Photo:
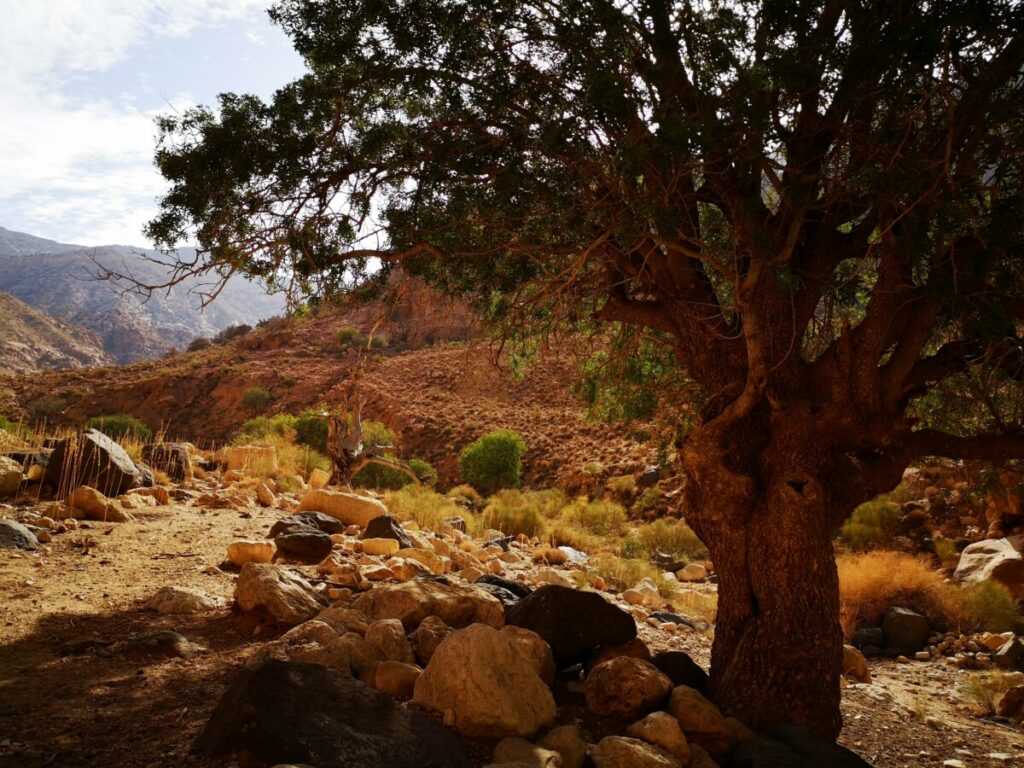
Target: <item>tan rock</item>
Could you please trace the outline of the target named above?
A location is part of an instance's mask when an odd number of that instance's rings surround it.
[[[240,567],[250,563],[271,563],[276,548],[271,542],[265,541],[240,540],[230,543],[227,549],[227,560],[233,564]]]
[[[388,566],[374,563],[369,565],[362,566],[360,569],[363,576],[370,581],[375,582],[387,581],[394,578],[394,574]]]
[[[586,744],[578,727],[574,725],[563,725],[550,730],[538,743],[547,749],[557,752],[561,756],[564,768],[581,768],[586,756]]]
[[[695,689],[685,686],[676,686],[672,692],[667,711],[677,719],[682,730],[691,744],[695,743],[701,746],[714,757],[724,754],[729,748],[733,740],[732,731],[726,719],[716,707]]]
[[[676,578],[682,582],[697,582],[706,580],[709,574],[707,569],[704,565],[697,563],[691,563],[686,566],[675,573]]]
[[[225,602],[223,598],[211,596],[197,589],[173,586],[163,586],[156,593],[146,604],[146,608],[165,614],[187,614],[204,612],[222,607]]]
[[[497,764],[519,764],[533,768],[563,768],[563,761],[560,754],[518,737],[506,737],[496,744],[493,760]]]
[[[420,576],[431,575],[431,571],[424,565],[418,561],[414,560],[408,560],[401,558],[396,558],[387,562],[388,566],[394,575],[395,579],[401,582],[408,582]]]
[[[80,486],[71,493],[65,500],[66,505],[80,511],[82,515],[73,514],[69,515],[77,518],[107,522],[127,522],[134,519],[119,503],[108,498],[97,490],[88,486]]]
[[[224,448],[224,456],[228,470],[238,470],[252,476],[263,476],[273,473],[278,467],[276,448],[272,446],[255,446],[249,445]]]
[[[397,555],[398,556],[408,560],[414,560],[419,562],[425,566],[435,575],[441,575],[450,570],[450,559],[442,557],[433,552],[425,549],[409,548],[398,550]]]
[[[373,676],[373,687],[382,692],[406,701],[412,697],[417,682],[422,673],[422,669],[413,664],[390,660],[384,660],[376,665]]]
[[[421,664],[426,665],[430,660],[440,643],[454,631],[439,616],[427,616],[419,625],[413,633],[412,637],[416,655]]]
[[[340,640],[347,650],[353,675],[372,684],[374,680],[374,673],[378,665],[385,660],[377,647],[369,643],[359,634],[351,632],[341,635]]]
[[[316,616],[326,605],[326,600],[303,578],[278,566],[260,563],[248,563],[243,566],[236,585],[234,596],[237,603],[244,611],[255,611],[263,614],[280,624],[292,625],[299,624]]]
[[[718,764],[709,754],[704,748],[697,744],[691,743],[689,745],[691,758],[687,768],[719,768]]]
[[[470,565],[459,571],[459,576],[469,583],[474,583],[486,573],[483,570],[477,567]]]
[[[348,492],[317,489],[308,492],[303,496],[299,507],[300,511],[319,511],[336,518],[348,525],[357,525],[363,528],[374,517],[387,514],[387,507],[379,500]]]
[[[626,656],[647,661],[651,659],[650,650],[642,638],[638,637],[620,645],[599,647],[585,666],[585,670],[588,675],[597,665],[616,658]]]
[[[1005,586],[1016,599],[1024,598],[1024,557],[1010,540],[1004,538],[984,540],[970,544],[963,551],[954,575],[954,580],[967,584],[973,584],[991,580]]]
[[[412,648],[407,639],[402,623],[397,619],[385,619],[376,621],[368,626],[365,635],[367,642],[378,648],[385,659],[411,664],[414,663],[415,659]]]
[[[399,542],[390,538],[373,538],[362,540],[360,543],[363,553],[376,556],[389,557],[396,554],[400,548]]]
[[[309,486],[314,489],[319,489],[324,488],[328,485],[330,478],[330,474],[322,469],[315,468],[310,472],[309,479]]]
[[[260,482],[256,488],[256,494],[258,503],[264,507],[273,507],[277,505],[277,500],[273,492],[265,482]]]
[[[576,586],[563,572],[550,568],[541,568],[534,574],[534,581],[538,584],[552,584],[565,587],[572,588]]]
[[[408,630],[414,629],[427,616],[436,615],[451,627],[460,628],[476,621],[497,628],[504,625],[504,608],[496,598],[481,590],[466,586],[425,581],[412,581],[374,589],[359,596],[353,602],[353,607],[361,611],[371,620],[398,618]]]
[[[684,765],[688,764],[690,760],[690,748],[677,720],[670,714],[661,711],[650,713],[642,719],[630,725],[627,731],[627,736],[639,739],[659,747],[673,756]]]
[[[170,504],[170,498],[169,491],[165,488],[161,486],[148,487],[131,489],[128,491],[128,495],[150,497],[157,505],[166,506]]]
[[[349,648],[330,625],[318,620],[310,620],[299,625],[290,630],[267,648],[265,655],[292,661],[317,664],[351,675]]]
[[[360,589],[368,589],[370,585],[357,564],[348,559],[343,553],[333,552],[317,565],[317,573],[340,585]]]
[[[633,720],[659,707],[668,697],[672,689],[671,679],[649,662],[626,656],[620,656],[595,667],[586,680],[586,697],[588,709],[597,714],[624,720]]]
[[[514,642],[486,624],[475,624],[453,633],[440,644],[416,685],[413,702],[428,709],[443,713],[445,722],[465,737],[500,738],[506,736],[529,736],[553,721],[556,711],[551,691],[538,677],[531,662],[519,651]]]
[[[549,687],[554,680],[556,669],[551,648],[545,640],[533,631],[517,626],[507,625],[501,628],[500,632],[510,638],[524,655],[531,661],[538,675]]]
[[[245,473],[240,469],[228,469],[222,476],[222,482],[225,486],[242,481],[245,477]]]
[[[842,667],[841,674],[846,677],[852,678],[862,683],[871,683],[871,676],[867,661],[863,654],[857,649],[849,645],[844,645],[843,650]]]
[[[601,740],[596,747],[592,756],[595,768],[680,768],[680,762],[666,751],[638,739],[616,736],[610,736]]]
[[[360,612],[350,608],[343,604],[335,604],[325,609],[317,615],[316,620],[328,624],[339,634],[343,634],[351,632],[364,637],[369,627],[364,615]]]

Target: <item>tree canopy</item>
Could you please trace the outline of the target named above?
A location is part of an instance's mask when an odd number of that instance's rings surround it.
[[[218,106],[162,119],[157,164],[171,186],[148,233],[165,246],[198,240],[200,256],[178,263],[175,279],[194,272],[258,276],[300,295],[336,291],[378,257],[473,299],[493,317],[543,323],[610,321],[647,328],[666,342],[707,399],[700,421],[680,446],[680,464],[688,476],[687,513],[722,569],[723,585],[711,689],[723,706],[761,725],[775,710],[835,734],[839,723],[835,679],[783,678],[787,655],[768,638],[794,623],[794,590],[805,589],[804,617],[833,611],[834,571],[816,557],[830,550],[827,533],[858,503],[894,486],[907,463],[925,454],[984,459],[1024,455],[1020,404],[1024,307],[1024,7],[1015,0],[739,0],[541,1],[486,0],[283,0],[270,11],[307,61],[310,73],[280,90],[269,104],[251,96],[223,95]],[[782,533],[783,559],[799,575],[772,575],[762,537],[769,517]],[[839,637],[825,619],[805,628],[828,638],[824,665],[834,662]],[[939,403],[970,404],[972,418],[936,419]],[[770,656],[775,666],[750,665],[745,678],[738,662]],[[770,696],[749,696],[753,673]]]

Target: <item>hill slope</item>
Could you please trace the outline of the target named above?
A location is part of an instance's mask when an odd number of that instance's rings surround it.
[[[60,243],[0,228],[0,291],[5,291],[31,306],[61,320],[87,328],[99,334],[104,349],[115,362],[124,363],[159,357],[173,347],[184,347],[196,336],[211,336],[231,325],[252,324],[281,312],[285,306],[282,298],[268,295],[260,286],[241,279],[231,280],[215,303],[205,310],[200,310],[202,281],[193,279],[165,292],[156,293],[146,301],[133,294],[123,295],[113,283],[94,279],[99,264],[121,272],[130,272],[143,282],[153,284],[165,281],[167,270],[151,260],[163,258],[160,252],[122,246],[84,247]]]
[[[0,292],[0,371],[11,373],[26,373],[49,369],[66,369],[105,365],[111,361],[103,350],[99,336],[80,327],[70,326],[34,309],[6,293]]]

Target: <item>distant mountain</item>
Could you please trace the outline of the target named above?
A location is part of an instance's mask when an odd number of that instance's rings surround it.
[[[99,335],[80,327],[65,324],[25,304],[7,293],[0,292],[0,372],[20,374],[44,370],[89,367],[109,364],[111,360],[102,348],[102,340]]]
[[[167,280],[167,268],[151,260],[167,258],[157,251],[123,246],[88,247],[65,244],[0,228],[0,291],[6,291],[27,304],[65,322],[86,328],[100,335],[103,350],[118,364],[162,356],[173,347],[183,348],[196,336],[212,336],[230,325],[253,324],[284,311],[284,299],[266,294],[262,287],[240,278],[232,279],[211,307],[200,310],[203,279],[194,279],[145,299],[135,294],[124,294],[115,283],[94,279],[99,264],[118,272],[129,272],[142,282],[156,284]]]

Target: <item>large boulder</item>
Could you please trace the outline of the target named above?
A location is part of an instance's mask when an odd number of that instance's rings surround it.
[[[65,500],[67,515],[77,518],[107,522],[126,522],[133,519],[117,501],[109,499],[96,489],[88,486],[81,486],[70,493]]]
[[[268,534],[268,538],[274,538],[280,534],[303,528],[313,528],[328,534],[343,533],[346,526],[341,520],[319,512],[308,511],[278,519],[271,528]]]
[[[381,515],[371,519],[367,524],[361,538],[366,539],[392,539],[398,543],[401,549],[414,547],[412,541],[395,518],[389,515]]]
[[[33,550],[38,548],[39,543],[37,538],[31,530],[17,521],[10,519],[0,519],[0,549],[20,549]]]
[[[707,688],[709,681],[709,677],[706,671],[687,654],[681,651],[665,651],[655,654],[651,659],[651,663],[668,676],[674,686],[684,685],[703,693]]]
[[[234,599],[242,609],[263,614],[277,623],[285,625],[295,625],[311,619],[327,606],[327,601],[307,582],[301,577],[275,565],[258,563],[247,563],[242,567],[234,592]]]
[[[930,632],[930,622],[927,617],[903,607],[894,606],[889,609],[883,622],[883,629],[886,641],[885,651],[892,655],[900,655],[911,656],[924,648],[927,643]]]
[[[389,697],[342,673],[312,664],[268,660],[244,670],[230,685],[192,749],[210,758],[232,755],[244,765],[308,764],[323,768],[470,768],[468,752],[456,736],[429,718],[403,709]]]
[[[133,487],[144,484],[143,474],[120,445],[104,434],[94,429],[89,429],[78,435],[56,441],[45,470],[44,479],[58,489],[58,497],[63,498],[72,490],[84,485],[94,488],[108,496],[118,496]]]
[[[650,714],[629,726],[626,735],[630,737],[637,738],[661,748],[686,765],[690,762],[691,754],[690,747],[681,729],[678,721],[671,715],[666,712],[658,711]]]
[[[618,736],[608,736],[598,743],[592,755],[595,768],[680,768],[681,762],[659,747],[634,738]]]
[[[437,616],[450,627],[461,628],[473,623],[480,623],[499,628],[505,623],[503,605],[495,598],[471,587],[430,580],[415,580],[401,584],[383,586],[362,594],[352,602],[353,608],[362,612],[372,621],[383,619],[399,619],[408,632],[414,629],[428,616]]]
[[[561,668],[585,661],[597,647],[604,645],[620,645],[633,639],[637,634],[636,624],[632,616],[607,601],[597,593],[584,591],[553,585],[543,585],[507,610],[506,623],[526,628],[540,635],[551,647],[556,664]]]
[[[972,584],[991,580],[1003,585],[1018,599],[1024,598],[1024,557],[1007,538],[980,541],[969,545],[963,550],[953,578],[960,583]]]
[[[375,517],[387,514],[387,507],[377,499],[348,492],[318,489],[307,492],[300,502],[299,511],[315,511],[324,513],[341,521],[347,525],[358,525],[363,528]]]
[[[18,462],[6,456],[0,456],[0,498],[14,495],[18,490],[23,480],[23,466]]]
[[[734,739],[734,732],[729,723],[716,706],[705,698],[700,692],[686,686],[677,686],[672,692],[667,711],[676,718],[688,741],[700,745],[714,756],[721,755],[729,749]]]
[[[317,564],[324,560],[332,551],[333,543],[329,535],[317,529],[305,525],[285,533],[278,534],[274,539],[277,549],[276,556],[289,560],[309,564]]]
[[[187,445],[183,443],[156,443],[143,446],[142,453],[142,460],[153,469],[165,473],[174,483],[187,483],[192,481],[193,475],[191,460]]]
[[[440,644],[415,686],[413,703],[444,714],[445,722],[465,737],[500,738],[507,736],[530,736],[554,720],[557,711],[551,691],[538,676],[533,662],[524,656],[512,639],[486,624],[475,624],[453,633]]]
[[[600,715],[625,720],[634,720],[658,708],[667,698],[672,690],[672,683],[668,677],[649,662],[628,656],[620,656],[600,664],[593,669],[586,681],[586,698],[588,710]]]

